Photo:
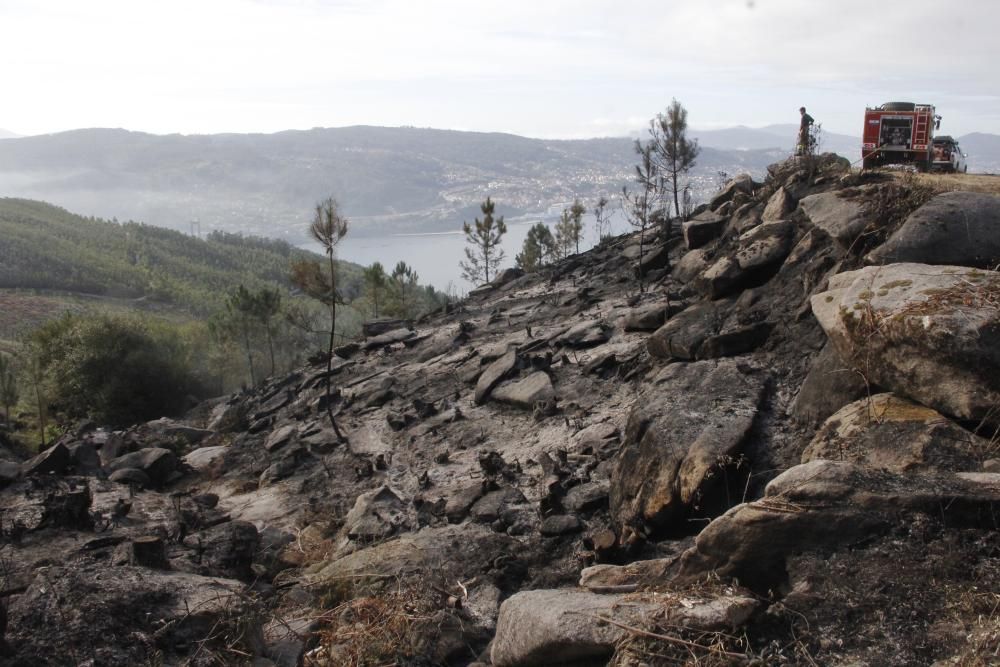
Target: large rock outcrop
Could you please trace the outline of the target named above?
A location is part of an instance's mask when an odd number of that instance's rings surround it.
[[[995,418],[995,410],[1000,401],[1000,273],[967,268],[918,264],[896,264],[841,273],[831,278],[828,290],[811,297],[812,311],[843,359],[861,372],[870,383],[883,387],[954,417],[973,420]]]
[[[853,402],[832,415],[821,427],[803,453],[802,462],[824,459],[854,462],[872,467],[898,471],[979,471],[983,460],[993,451],[989,440],[969,432],[934,410],[888,393],[881,393]]]
[[[178,460],[174,452],[166,448],[152,447],[121,456],[113,460],[108,467],[111,472],[128,468],[138,469],[144,472],[155,485],[161,485],[165,483],[176,469],[178,464]]]
[[[813,359],[807,375],[801,385],[791,408],[791,412],[795,419],[809,426],[816,427],[842,407],[855,400],[870,393],[871,389],[860,372],[842,360],[834,345],[827,343]]]
[[[477,404],[481,404],[485,402],[490,393],[499,382],[516,370],[517,362],[517,350],[511,349],[490,364],[478,378],[475,390],[474,399]]]
[[[622,542],[629,543],[658,530],[662,530],[683,517],[697,504],[713,505],[709,498],[703,498],[708,482],[721,480],[722,475],[711,476],[733,462],[751,429],[764,392],[765,380],[761,375],[745,371],[733,360],[669,365],[659,374],[653,387],[640,398],[629,417],[624,444],[615,462],[610,494],[612,516],[619,527]]]
[[[798,203],[812,225],[828,234],[844,248],[850,247],[871,221],[871,217],[866,211],[863,200],[847,198],[834,191],[807,196]]]
[[[537,371],[522,379],[501,385],[492,392],[492,398],[496,401],[524,409],[531,410],[540,402],[547,401],[553,398],[555,393],[551,379],[548,374],[543,371]]]
[[[628,635],[628,631],[615,623],[633,627],[647,627],[655,623],[707,632],[731,630],[742,626],[759,606],[759,602],[749,595],[731,591],[717,597],[671,594],[602,595],[580,590],[536,590],[518,593],[501,604],[491,656],[494,667],[528,667],[563,664],[590,664],[611,657],[616,644]]]
[[[768,339],[772,324],[766,321],[741,321],[739,312],[734,312],[733,299],[714,302],[702,302],[696,303],[677,314],[658,329],[646,341],[646,348],[652,356],[666,359],[699,360],[733,356],[749,352],[761,346]]]
[[[906,262],[943,265],[957,265],[993,269],[1000,265],[1000,196],[973,192],[949,192],[938,195],[911,214],[900,228],[883,244],[868,254],[865,260],[872,264],[882,264]]]
[[[696,538],[695,545],[679,561],[675,577],[677,583],[695,581],[712,572],[724,577],[734,577],[759,592],[778,590],[786,583],[785,559],[804,551],[821,551],[843,546],[880,533],[906,520],[901,513],[923,513],[941,517],[956,526],[984,527],[993,525],[995,513],[1000,507],[1000,475],[981,473],[915,475],[876,470],[850,463],[817,460],[792,468],[770,482],[760,500],[736,506],[708,525]]]

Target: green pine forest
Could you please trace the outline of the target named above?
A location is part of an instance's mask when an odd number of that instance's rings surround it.
[[[156,400],[136,401],[138,413],[115,411],[115,392],[95,390],[103,382],[93,369],[137,367],[127,371],[157,391],[143,376],[153,372],[174,378],[172,393],[203,398],[259,384],[270,374],[287,372],[324,347],[329,335],[328,297],[295,283],[295,265],[326,266],[324,257],[292,246],[285,241],[213,231],[204,239],[136,222],[118,222],[80,216],[44,202],[4,198],[0,199],[0,355],[11,391],[3,391],[5,378],[0,378],[0,424],[10,407],[15,432],[32,432],[29,446],[39,446],[75,418],[102,415],[120,423],[157,417],[185,406],[158,404]],[[362,322],[374,315],[415,317],[443,304],[445,296],[417,283],[418,277],[403,263],[391,272],[338,260],[336,274],[338,344],[359,337]],[[100,331],[113,332],[119,344],[113,346]],[[92,404],[80,403],[79,393],[95,397]],[[372,282],[373,268],[380,278]]]
[[[132,222],[121,223],[82,217],[46,203],[17,199],[0,199],[0,288],[20,288],[63,291],[115,297],[152,299],[176,306],[198,315],[208,315],[224,303],[225,293],[241,283],[251,286],[274,284],[289,287],[289,262],[298,259],[320,259],[318,255],[295,248],[283,241],[212,232],[205,241],[179,232]],[[339,277],[347,294],[357,296],[361,283],[362,267],[341,261]]]

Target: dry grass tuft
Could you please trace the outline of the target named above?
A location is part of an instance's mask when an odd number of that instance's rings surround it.
[[[860,257],[883,243],[902,226],[908,216],[941,192],[929,184],[918,180],[913,173],[906,173],[880,184],[873,190],[865,190],[849,188],[843,191],[842,197],[850,198],[863,197],[866,214],[872,221],[868,226],[851,245],[849,252],[855,256]]]
[[[609,667],[720,667],[782,665],[801,665],[819,667],[810,645],[813,638],[797,636],[794,631],[783,637],[757,646],[746,632],[738,634],[698,631],[679,626],[656,627],[656,633],[635,628],[625,628],[629,633],[617,646]],[[794,619],[800,624],[802,619]]]
[[[1000,663],[1000,594],[973,586],[950,591],[948,596],[953,602],[945,609],[941,623],[941,631],[956,633],[965,639],[965,644],[950,663],[961,667],[984,667]]]
[[[326,626],[321,635],[319,647],[307,655],[305,667],[371,667],[377,665],[395,665],[401,657],[411,657],[419,651],[418,643],[438,607],[427,595],[409,587],[399,587],[394,591],[375,596],[365,596],[343,601],[324,614],[321,620]],[[333,601],[337,595],[349,597],[350,592],[336,591],[334,597],[327,598],[327,602]]]
[[[909,178],[933,188],[936,192],[959,191],[975,192],[987,194],[1000,194],[1000,176],[983,174],[943,174],[935,173],[923,174],[903,173],[895,172],[893,176],[900,179]]]
[[[617,645],[613,660],[608,664],[612,667],[636,667],[640,665],[671,666],[727,667],[750,664],[753,659],[745,636],[734,636],[721,633],[693,632],[685,628],[661,628],[656,633],[641,631],[634,628],[626,628],[630,633]]]
[[[619,642],[609,666],[614,667],[637,667],[644,665],[651,667],[671,666],[726,667],[734,665],[771,664],[764,659],[765,655],[776,651],[775,647],[768,647],[762,652],[752,646],[746,633],[736,634],[698,630],[670,623],[668,618],[648,628],[631,627],[606,618],[600,618],[605,622],[619,627],[629,633]],[[639,599],[654,592],[671,600],[666,606],[685,605],[697,601],[706,602],[720,597],[749,592],[723,581],[714,573],[704,579],[679,588],[669,585],[651,586],[633,595]],[[789,656],[792,647],[784,646],[779,649]],[[810,664],[806,659],[793,664]]]

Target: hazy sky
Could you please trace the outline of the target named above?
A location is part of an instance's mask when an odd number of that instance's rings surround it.
[[[0,0],[0,127],[26,135],[86,127],[116,127],[160,133],[272,132],[285,129],[362,124],[505,131],[528,136],[568,138],[619,135],[639,130],[675,96],[688,108],[691,126],[702,128],[796,122],[801,104],[829,131],[859,135],[864,105],[899,100],[935,103],[944,119],[941,131],[956,135],[977,131],[1000,133],[1000,3],[995,0],[602,0]]]

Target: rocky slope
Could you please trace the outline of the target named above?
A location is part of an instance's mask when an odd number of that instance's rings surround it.
[[[683,227],[614,239],[535,275],[510,271],[448,311],[418,322],[374,325],[364,341],[341,348],[328,375],[325,362],[197,410],[184,423],[162,420],[113,434],[87,424],[30,462],[2,461],[3,664],[514,665],[803,664],[846,665],[989,664],[1000,650],[996,509],[1000,494],[996,445],[1000,284],[992,232],[1000,222],[1000,198],[962,193],[937,196],[917,182],[849,172],[845,161],[826,155],[815,163],[774,164],[765,183],[735,179]],[[331,412],[347,438],[340,440],[329,422]]]

